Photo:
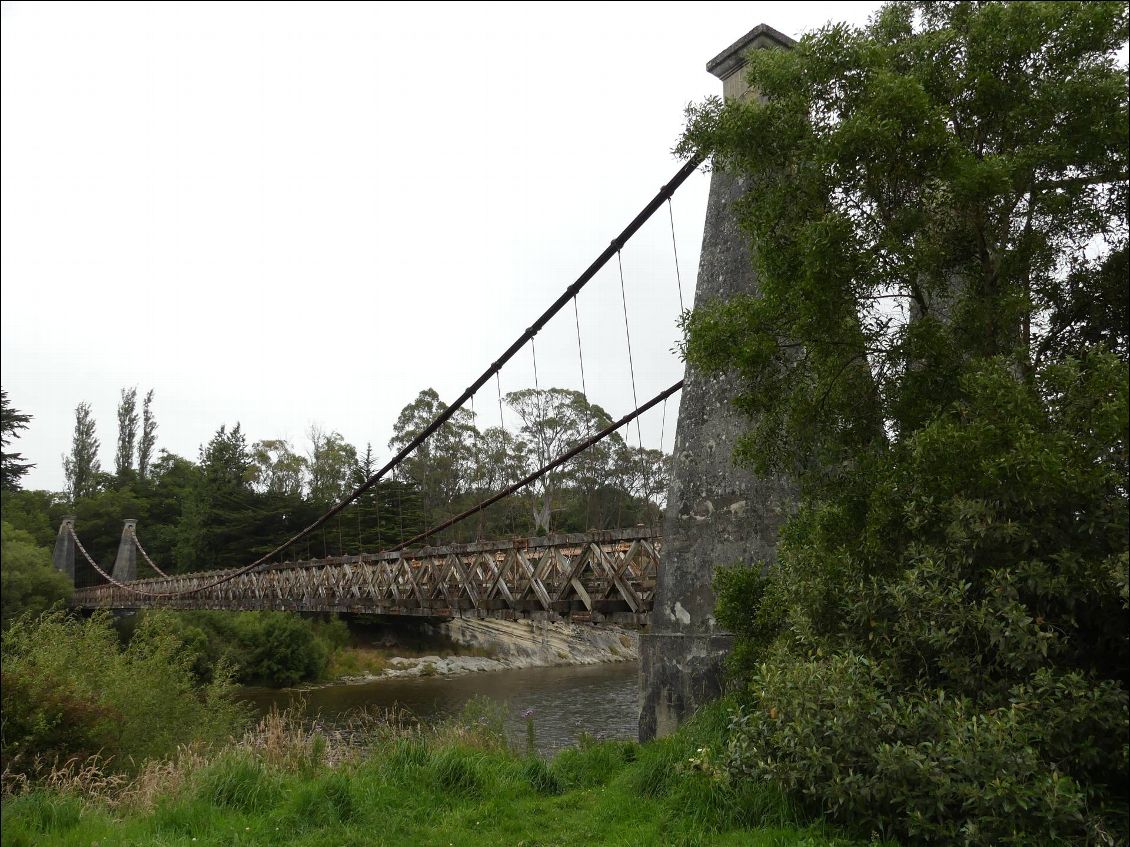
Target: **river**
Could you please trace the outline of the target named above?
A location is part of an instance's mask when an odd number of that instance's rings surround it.
[[[575,744],[582,732],[601,739],[633,739],[637,738],[639,662],[621,662],[596,665],[516,669],[445,676],[383,679],[361,684],[337,684],[311,689],[244,689],[240,695],[264,714],[274,704],[281,709],[304,701],[307,714],[333,726],[335,718],[357,708],[400,706],[427,723],[457,715],[469,699],[484,695],[507,705],[507,731],[514,745],[525,745],[526,722],[521,713],[532,709],[538,750],[544,754]]]

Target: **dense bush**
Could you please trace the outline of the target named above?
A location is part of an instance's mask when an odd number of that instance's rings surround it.
[[[5,626],[21,613],[38,614],[67,599],[72,589],[67,578],[52,568],[52,554],[50,549],[37,545],[31,534],[12,527],[7,521],[2,521],[0,528],[0,626]]]
[[[780,783],[797,799],[855,826],[920,844],[1098,844],[1127,841],[1128,541],[1128,175],[1127,3],[889,3],[865,26],[829,25],[804,37],[794,50],[754,50],[745,69],[757,99],[707,102],[692,108],[682,150],[740,174],[746,194],[734,207],[756,262],[758,293],[697,305],[688,323],[687,355],[694,366],[728,374],[749,425],[736,456],[757,472],[787,476],[798,502],[779,538],[776,564],[756,563],[719,574],[717,619],[738,636],[734,662],[747,703],[732,726],[731,775]]]
[[[2,635],[3,676],[2,703],[3,721],[0,745],[4,767],[20,773],[34,771],[37,757],[46,762],[96,754],[112,758],[118,767],[171,753],[180,743],[222,741],[242,726],[247,711],[230,700],[229,676],[221,667],[210,685],[199,685],[191,669],[192,658],[175,635],[165,614],[148,615],[141,623],[127,647],[122,647],[108,615],[98,614],[84,621],[60,612],[51,612],[36,618],[25,616],[14,621]]]
[[[728,571],[721,580],[720,619],[739,634],[750,705],[735,721],[730,763],[736,773],[778,780],[834,816],[934,843],[1042,844],[1059,838],[1101,843],[1104,834],[1127,838],[1127,522],[1124,466],[1110,458],[1124,451],[1127,408],[1126,369],[1112,357],[1097,357],[1087,368],[1067,363],[1042,371],[1039,392],[1018,383],[1004,366],[988,366],[965,380],[968,399],[905,441],[902,447],[872,469],[863,525],[836,503],[808,502],[785,532],[778,565],[763,578],[758,570]]]
[[[215,667],[222,664],[231,668],[235,679],[243,684],[282,687],[323,679],[332,653],[348,643],[349,631],[341,619],[320,620],[286,612],[242,612],[206,611],[180,613],[170,616],[170,622],[194,658],[193,667],[200,679],[211,679]]]

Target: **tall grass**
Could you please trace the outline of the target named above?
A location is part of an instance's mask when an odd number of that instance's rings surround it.
[[[227,844],[376,844],[417,845],[450,844],[490,847],[506,844],[812,845],[844,844],[817,828],[799,826],[787,805],[770,789],[731,786],[704,764],[700,749],[717,742],[708,715],[673,738],[647,745],[587,740],[549,760],[508,749],[500,706],[478,700],[455,719],[436,726],[422,726],[397,713],[358,717],[352,737],[329,735],[300,718],[300,711],[269,714],[254,731],[224,749],[183,748],[167,760],[149,762],[128,780],[108,783],[95,767],[56,776],[53,783],[9,785],[15,791],[4,799],[2,828],[5,846],[108,843]]]

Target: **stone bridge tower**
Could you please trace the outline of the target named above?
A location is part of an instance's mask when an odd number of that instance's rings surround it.
[[[731,407],[736,385],[729,377],[708,377],[687,367],[681,399],[665,525],[663,559],[649,631],[642,639],[640,739],[647,740],[670,733],[700,705],[718,697],[722,687],[722,660],[731,647],[733,637],[719,628],[714,618],[713,570],[716,566],[773,559],[778,527],[791,510],[795,497],[786,479],[763,479],[733,465],[732,453],[737,437],[749,424]],[[746,190],[741,178],[716,170],[712,173],[696,290],[696,305],[759,290],[746,237],[738,229],[732,213],[733,204]],[[722,80],[724,98],[739,99],[753,97],[742,72],[751,49],[790,49],[796,42],[762,23],[709,62],[706,69]]]

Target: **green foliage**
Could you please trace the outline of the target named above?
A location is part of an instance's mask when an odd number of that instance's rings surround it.
[[[3,519],[15,529],[27,532],[32,535],[37,546],[51,548],[55,542],[58,526],[55,522],[56,512],[61,509],[60,497],[46,490],[22,490],[0,492],[0,509],[2,509]]]
[[[96,423],[89,403],[81,402],[75,409],[75,424],[70,454],[64,457],[64,470],[68,485],[68,492],[72,503],[83,497],[89,496],[98,490],[101,470],[98,454],[100,442],[96,435]]]
[[[0,526],[0,627],[5,627],[18,616],[25,613],[36,615],[68,599],[72,591],[68,578],[53,568],[51,550],[37,545],[31,534],[14,528],[5,519]]]
[[[154,395],[154,390],[150,389],[146,394],[143,401],[141,421],[141,428],[137,450],[137,468],[139,480],[143,482],[148,479],[156,445],[156,437],[157,423],[152,407]]]
[[[120,401],[117,408],[118,430],[117,445],[115,455],[115,474],[120,482],[135,476],[134,456],[140,422],[140,418],[137,412],[137,388],[135,387],[121,389]]]
[[[320,829],[352,821],[360,816],[360,808],[353,792],[353,782],[342,772],[332,772],[298,787],[292,794],[288,805],[291,818],[296,826],[303,829],[312,828]]]
[[[35,465],[24,460],[21,453],[9,451],[8,448],[12,442],[20,437],[20,432],[26,429],[32,415],[21,412],[10,405],[6,391],[0,389],[0,492],[19,491],[21,486],[20,480]]]
[[[448,747],[434,753],[431,759],[431,768],[437,785],[443,792],[452,794],[458,797],[481,797],[486,782],[482,760],[483,756],[481,752],[457,747]]]
[[[537,793],[545,795],[560,795],[564,789],[562,782],[555,771],[542,758],[535,756],[529,756],[523,766],[523,776]]]
[[[179,745],[193,741],[220,742],[243,725],[246,710],[231,701],[227,675],[221,670],[211,684],[200,686],[191,671],[192,660],[162,614],[153,614],[141,622],[127,648],[121,647],[108,615],[97,615],[83,622],[58,611],[33,618],[25,616],[12,623],[2,635],[3,667],[3,728],[2,751],[5,766],[17,771],[32,767],[34,757],[83,757],[98,752],[115,759],[117,766],[171,753]]]
[[[890,3],[863,29],[832,25],[805,37],[795,50],[757,50],[747,65],[758,102],[708,102],[692,110],[682,150],[711,155],[715,167],[742,174],[750,189],[737,214],[755,249],[760,294],[698,308],[688,321],[687,358],[700,368],[735,373],[751,428],[738,445],[738,458],[762,473],[788,473],[801,491],[797,510],[782,532],[775,566],[752,563],[718,571],[718,619],[738,637],[733,661],[746,705],[734,721],[726,770],[737,779],[775,780],[814,811],[916,843],[1017,844],[1126,842],[1128,758],[1127,467],[1127,76],[1116,55],[1127,40],[1127,5],[1120,3]]]
[[[853,522],[836,504],[808,502],[781,540],[779,566],[743,593],[750,580],[730,575],[720,581],[727,617],[739,621],[751,709],[736,719],[732,763],[736,772],[774,778],[805,796],[826,813],[924,841],[1035,844],[1051,839],[1095,839],[1103,832],[1126,834],[1127,658],[1125,459],[1127,396],[1125,365],[1109,355],[1089,363],[1066,362],[1037,372],[1037,388],[1017,381],[1006,367],[990,365],[964,379],[965,402],[909,437],[869,474],[872,494],[863,522]]]
[[[225,751],[203,761],[198,757],[153,768],[104,799],[89,795],[84,805],[63,793],[32,793],[4,799],[3,843],[34,845],[109,843],[198,843],[267,845],[382,844],[417,845],[453,844],[482,847],[504,844],[640,844],[771,847],[787,844],[811,847],[853,847],[860,843],[837,838],[818,827],[798,827],[772,790],[758,784],[731,785],[695,768],[688,758],[696,749],[719,742],[721,710],[716,709],[674,737],[644,747],[626,742],[589,742],[581,752],[592,777],[585,786],[567,786],[556,773],[560,764],[473,742],[471,735],[446,736],[433,730],[397,732],[380,740],[359,759],[304,766],[299,755],[284,757],[293,764],[285,766],[255,746]],[[666,794],[642,796],[634,790],[636,772],[646,758],[661,760],[673,776]]]
[[[171,627],[193,660],[193,670],[201,680],[212,680],[217,669],[223,668],[242,684],[285,687],[324,679],[331,654],[348,643],[349,633],[344,622],[336,618],[324,621],[286,612],[244,612],[201,611],[163,614],[164,625]]]
[[[261,762],[240,752],[229,752],[214,761],[198,776],[197,795],[199,799],[215,807],[247,812],[263,810],[278,801],[280,788],[277,776],[269,771]]]

